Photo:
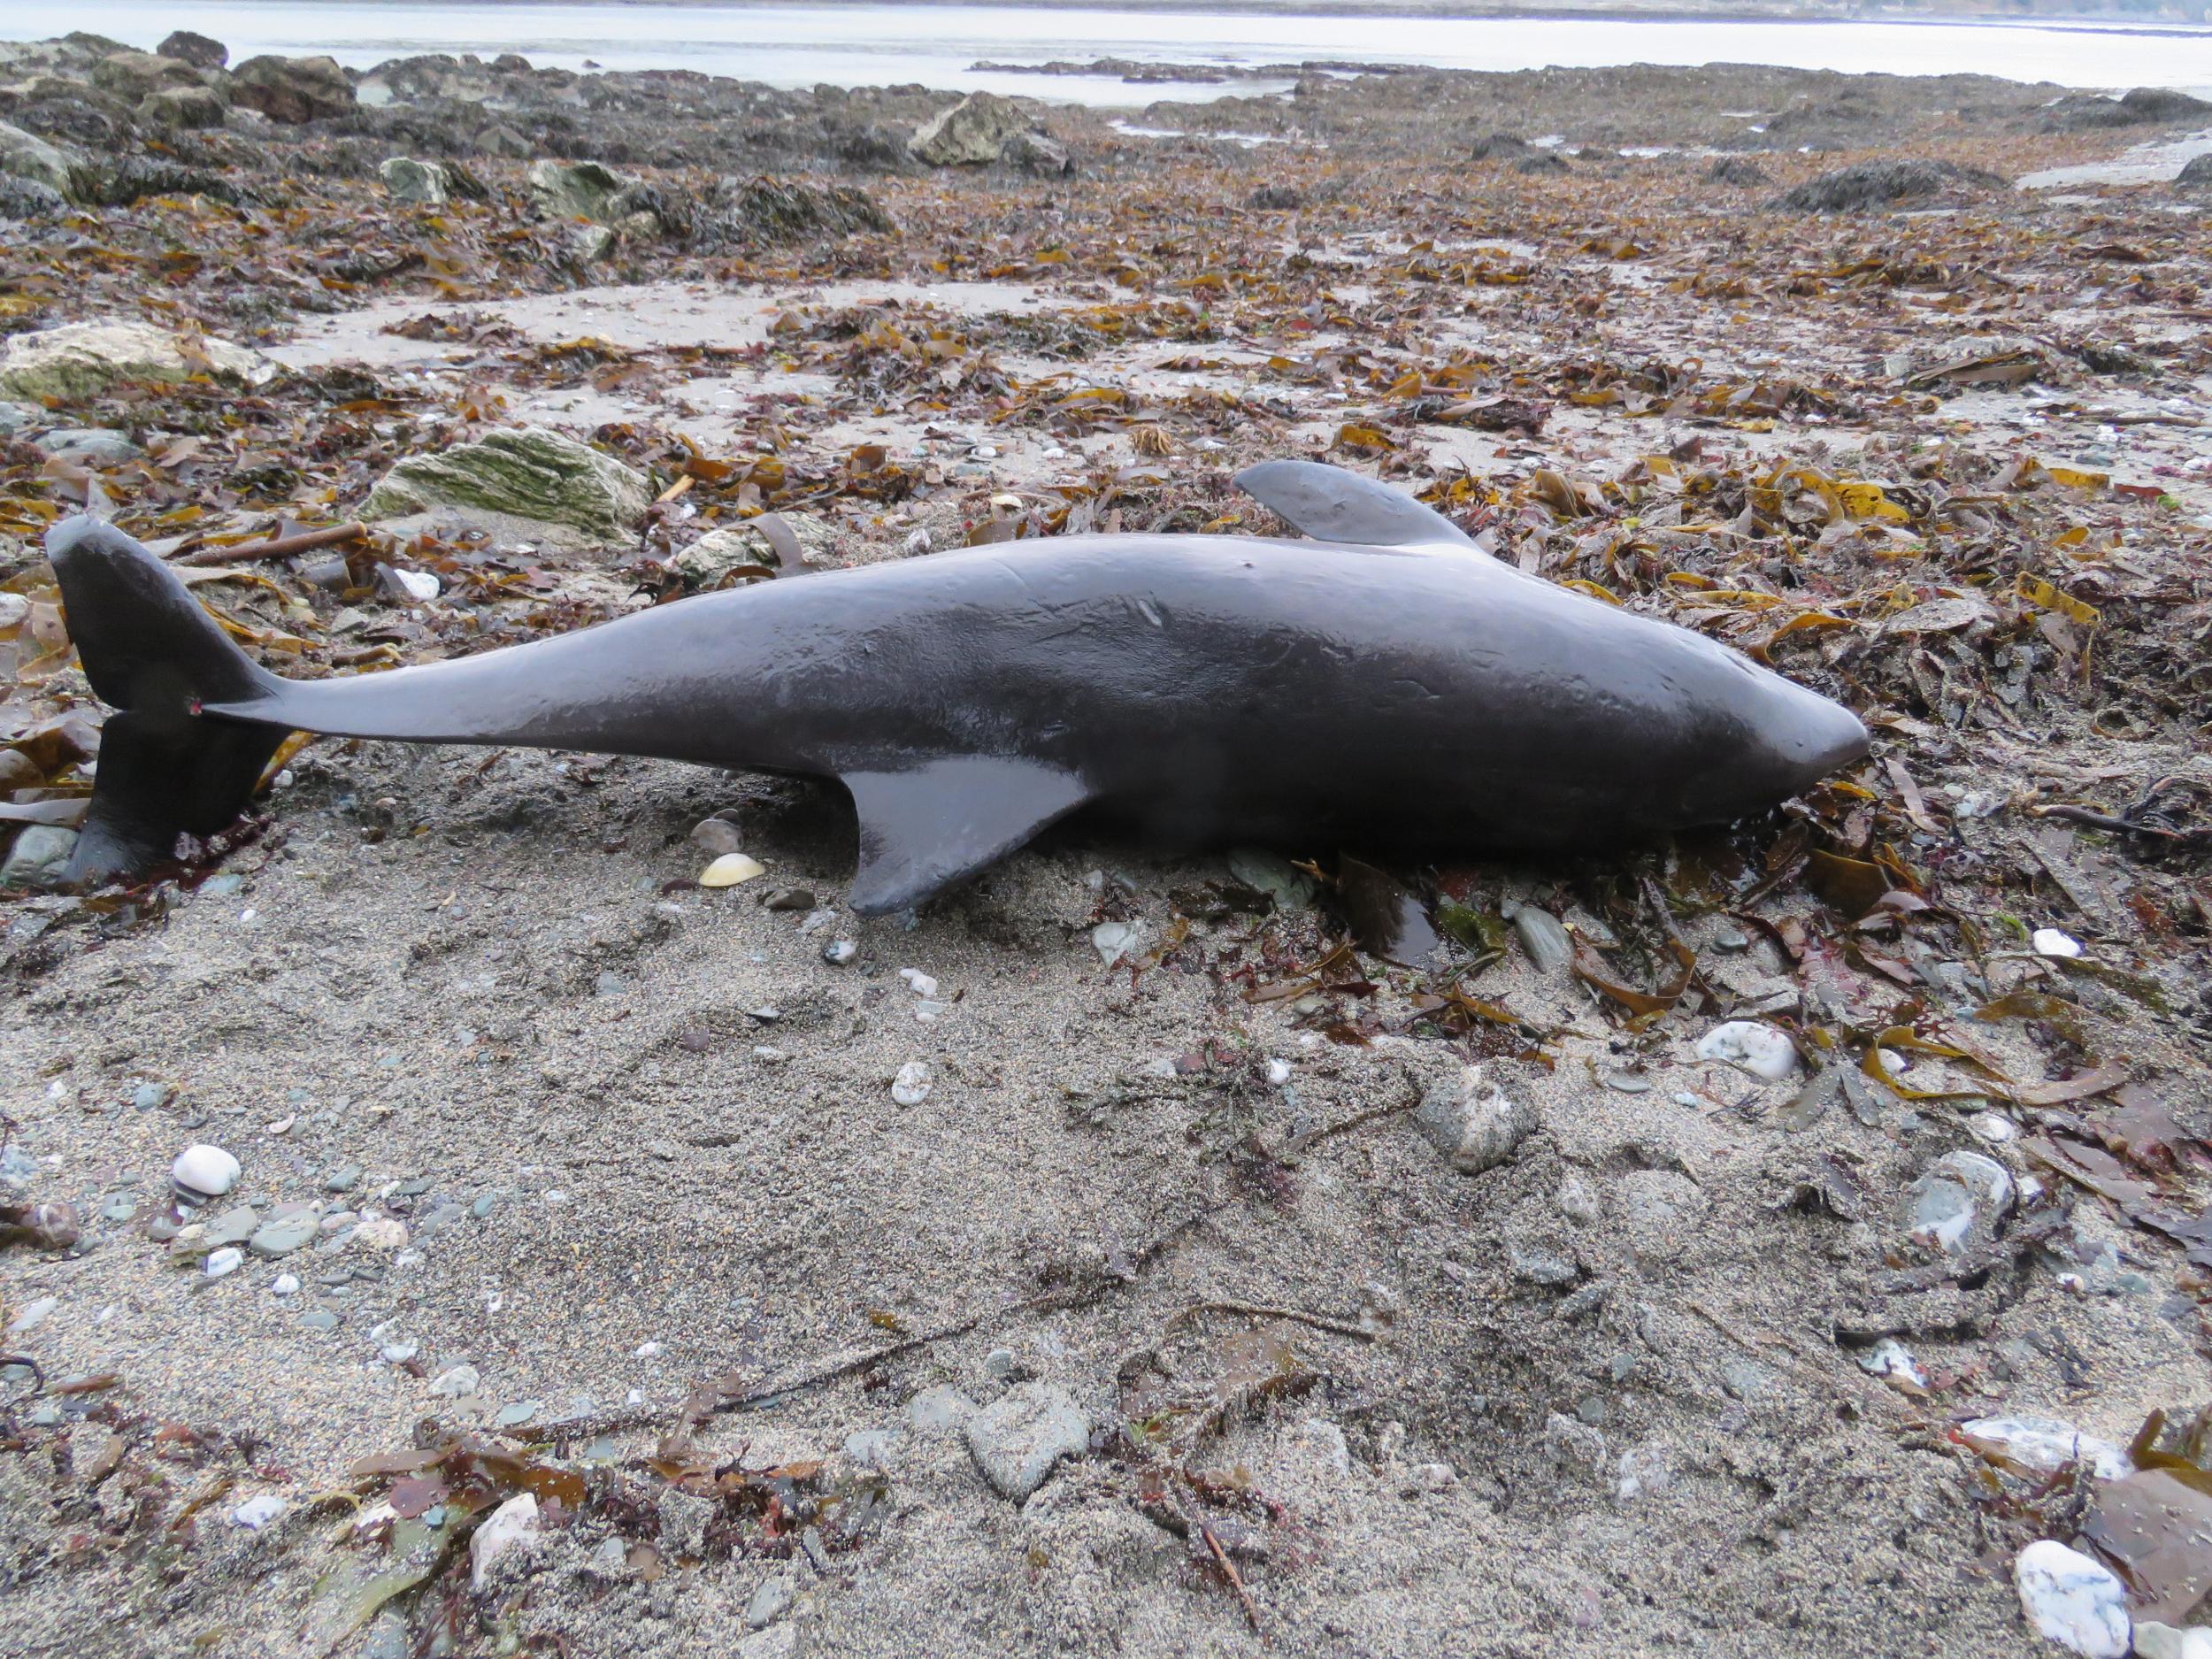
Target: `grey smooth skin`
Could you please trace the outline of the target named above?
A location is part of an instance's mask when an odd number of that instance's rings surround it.
[[[861,858],[848,902],[864,914],[911,907],[1019,847],[1053,822],[1081,809],[1175,846],[1247,841],[1417,852],[1582,848],[1736,818],[1774,804],[1867,752],[1867,732],[1848,711],[1700,635],[1563,590],[1488,558],[1438,515],[1382,485],[1311,462],[1253,467],[1238,482],[1317,541],[1115,534],[1027,541],[768,582],[663,606],[576,633],[457,660],[356,678],[287,682],[244,658],[159,560],[112,527],[73,518],[48,538],[73,634],[96,693],[111,704],[91,809],[71,874],[81,880],[139,872],[171,855],[178,832],[212,833],[244,808],[264,764],[287,732],[611,752],[842,780],[859,813]]]

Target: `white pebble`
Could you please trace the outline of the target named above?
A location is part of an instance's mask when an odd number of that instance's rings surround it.
[[[283,1497],[274,1494],[263,1494],[249,1499],[234,1509],[229,1517],[230,1525],[252,1531],[259,1531],[280,1517],[289,1506]]]
[[[900,1068],[894,1079],[891,1091],[894,1101],[899,1105],[909,1107],[919,1104],[927,1095],[932,1086],[928,1069],[921,1062],[909,1062]]]
[[[288,1272],[279,1276],[270,1286],[271,1294],[280,1298],[297,1294],[301,1288],[301,1282],[296,1275]]]
[[[401,1364],[413,1359],[419,1351],[419,1344],[415,1342],[387,1343],[380,1351],[381,1358],[389,1363]]]
[[[459,1398],[477,1393],[480,1386],[480,1373],[474,1366],[464,1363],[449,1368],[432,1381],[428,1390],[434,1395],[449,1398]]]
[[[470,1541],[472,1586],[482,1590],[496,1561],[538,1535],[540,1528],[539,1505],[535,1495],[526,1492],[503,1502],[476,1530]]]
[[[1778,1029],[1751,1021],[1728,1021],[1715,1027],[1698,1041],[1697,1052],[1701,1058],[1731,1064],[1771,1082],[1790,1077],[1798,1068],[1798,1056],[1789,1038]]]
[[[1106,966],[1111,967],[1135,949],[1143,935],[1140,926],[1122,922],[1105,922],[1094,928],[1090,939]]]
[[[231,1192],[242,1176],[242,1165],[233,1155],[218,1146],[197,1144],[187,1148],[173,1162],[172,1172],[173,1184],[187,1195],[200,1198],[219,1197]]]
[[[242,1251],[235,1247],[227,1247],[212,1252],[204,1261],[204,1272],[209,1279],[223,1278],[234,1271],[242,1264],[244,1258]]]
[[[2036,929],[2032,937],[2032,947],[2037,954],[2047,957],[2076,958],[2083,956],[2084,947],[2080,942],[2061,930],[2055,928]]]
[[[27,1333],[41,1325],[58,1306],[58,1297],[44,1296],[26,1303],[6,1329],[13,1335]]]
[[[1292,1074],[1292,1067],[1287,1061],[1279,1058],[1271,1058],[1267,1065],[1266,1077],[1270,1085],[1280,1087],[1289,1082]]]
[[[2126,1609],[2126,1593],[2119,1579],[2098,1562],[2053,1540],[2041,1540],[2026,1547],[2016,1559],[2014,1577],[2027,1622],[2044,1638],[2091,1659],[2122,1659],[2131,1645],[2131,1620]]]
[[[2140,1659],[2212,1659],[2212,1629],[2199,1627],[2179,1628],[2147,1619],[2135,1622],[2132,1633],[2133,1653]]]
[[[426,603],[438,598],[442,584],[436,576],[429,572],[403,570],[394,567],[389,571],[392,576],[411,598],[419,603]]]
[[[657,1340],[648,1340],[638,1347],[634,1351],[635,1356],[649,1359],[659,1357],[664,1351],[664,1345]]]
[[[919,970],[909,967],[899,969],[900,977],[909,985],[916,997],[926,999],[935,998],[939,988],[938,981],[932,976]]]
[[[1893,1338],[1884,1338],[1857,1357],[1857,1363],[1863,1370],[1878,1378],[1899,1378],[1924,1388],[1927,1379],[1909,1351]]]

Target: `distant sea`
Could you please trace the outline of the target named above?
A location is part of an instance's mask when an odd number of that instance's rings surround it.
[[[1150,63],[1247,66],[1320,60],[1507,71],[1541,67],[1751,63],[1804,68],[1918,74],[1974,73],[2076,88],[2212,87],[2212,29],[2129,25],[1594,19],[1554,17],[1460,18],[1381,14],[923,4],[397,3],[394,0],[107,0],[89,12],[58,10],[45,0],[0,0],[0,38],[35,39],[83,27],[146,49],[179,27],[222,39],[236,60],[258,53],[328,54],[354,67],[419,53],[521,53],[541,67],[694,70],[788,87],[918,84],[1115,107],[1274,89],[1286,83],[1165,84],[1024,73],[1018,65],[1110,57]],[[978,71],[981,60],[1017,68]]]

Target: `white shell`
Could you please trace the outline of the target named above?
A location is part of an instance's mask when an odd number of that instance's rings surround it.
[[[1776,1028],[1751,1021],[1730,1021],[1716,1026],[1699,1041],[1696,1051],[1701,1058],[1731,1064],[1771,1082],[1785,1079],[1796,1071],[1799,1064],[1795,1048],[1787,1036]]]
[[[2026,1547],[2016,1559],[2015,1575],[2019,1597],[2029,1624],[2043,1637],[2089,1659],[2123,1659],[2131,1645],[2131,1628],[2124,1589],[2118,1578],[2098,1562],[2053,1540],[2041,1540]]]
[[[173,1181],[187,1195],[201,1198],[220,1197],[231,1192],[242,1176],[242,1167],[236,1157],[223,1148],[203,1143],[188,1147],[174,1161],[172,1171]]]
[[[746,854],[733,852],[714,858],[699,876],[699,886],[708,888],[719,888],[735,886],[765,873],[765,867]]]

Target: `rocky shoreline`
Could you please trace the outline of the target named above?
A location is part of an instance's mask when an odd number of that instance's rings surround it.
[[[861,93],[424,58],[358,72],[173,37],[150,54],[84,35],[0,51],[0,1654],[706,1654],[1141,1652],[2196,1654],[2203,1624],[2212,962],[2212,488],[2200,105],[2176,96],[1754,69],[1338,73],[1124,115],[905,88]],[[1231,474],[1279,455],[1325,457],[1415,493],[1523,571],[1706,632],[1852,706],[1878,734],[1870,762],[1763,821],[1607,859],[1378,869],[1333,846],[1171,857],[1071,826],[907,920],[853,916],[851,812],[837,792],[642,761],[318,740],[285,748],[253,815],[139,884],[55,891],[98,762],[100,724],[39,539],[69,513],[103,513],[166,558],[242,646],[288,677],[344,676],[489,649],[761,578],[1092,529],[1272,533]],[[1434,945],[1398,961],[1377,913],[1419,916]]]

